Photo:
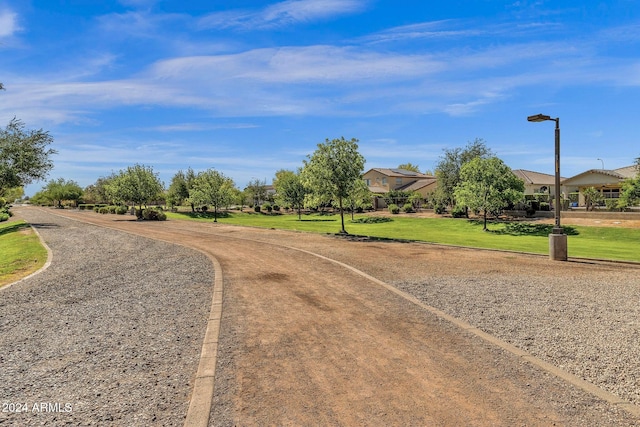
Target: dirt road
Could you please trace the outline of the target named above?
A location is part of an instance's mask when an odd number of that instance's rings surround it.
[[[295,247],[341,259],[383,280],[399,275],[416,274],[436,261],[441,269],[462,270],[504,269],[505,274],[514,273],[514,263],[521,263],[518,268],[548,269],[546,258],[495,255],[491,252],[445,249],[427,245],[391,247],[350,242],[328,236],[176,221],[158,222],[133,222],[129,216],[98,215],[90,212],[62,211],[65,216],[191,247],[218,259],[224,273],[224,300],[211,425],[416,425],[467,426],[560,425],[634,425],[638,419],[529,364],[522,359],[464,331],[372,281],[333,262],[290,248]]]

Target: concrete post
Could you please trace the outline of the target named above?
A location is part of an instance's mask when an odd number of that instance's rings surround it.
[[[559,234],[553,233],[549,235],[549,252],[551,260],[562,261],[567,261],[568,257],[567,240],[567,235],[561,233]]]

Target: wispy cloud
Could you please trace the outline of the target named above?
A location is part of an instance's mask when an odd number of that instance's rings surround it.
[[[21,29],[18,24],[18,15],[15,13],[7,9],[3,10],[0,10],[0,38],[10,37],[12,36]]]
[[[246,30],[251,29],[266,29],[316,21],[359,12],[365,9],[367,2],[363,0],[288,0],[265,7],[260,10],[238,10],[212,13],[200,19],[199,28],[219,29],[234,28]]]

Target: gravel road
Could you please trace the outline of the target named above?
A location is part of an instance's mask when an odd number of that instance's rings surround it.
[[[214,271],[207,257],[190,249],[62,218],[33,209],[22,209],[19,214],[35,226],[53,252],[53,264],[42,273],[0,291],[0,401],[2,405],[0,425],[12,426],[47,425],[124,425],[129,426],[182,425],[187,411],[209,312]]]

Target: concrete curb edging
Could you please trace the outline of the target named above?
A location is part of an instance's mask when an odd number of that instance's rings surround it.
[[[15,282],[10,283],[0,287],[0,291],[1,291],[21,282],[22,282],[43,272],[50,266],[52,262],[53,256],[52,250],[50,248],[46,243],[37,229],[30,224],[28,224],[31,229],[38,237],[41,244],[47,252],[47,259],[45,263],[41,268],[25,277]]]
[[[218,260],[212,256],[208,255],[214,265],[214,269],[215,273],[213,294],[210,313],[208,321],[199,364],[191,399],[184,425],[186,427],[204,427],[208,426],[213,398],[218,344],[222,311],[223,289],[223,277],[222,268]]]

